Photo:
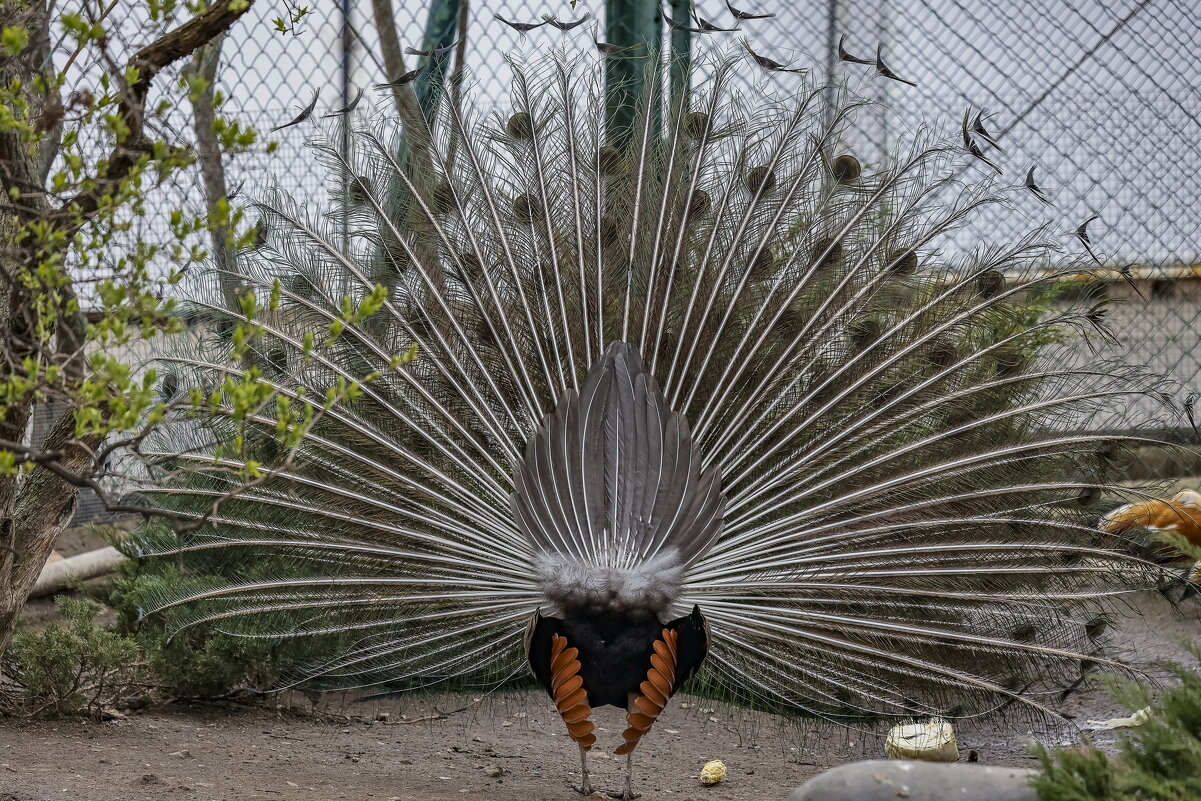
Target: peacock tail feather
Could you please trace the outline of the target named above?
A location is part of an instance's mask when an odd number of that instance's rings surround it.
[[[226,275],[214,269],[195,280],[184,308],[196,325],[156,357],[164,398],[213,397],[207,411],[180,404],[164,437],[143,449],[154,461],[142,502],[206,519],[196,530],[145,536],[146,555],[180,560],[194,578],[183,590],[164,585],[148,605],[178,629],[203,624],[252,637],[338,637],[339,646],[301,671],[345,686],[487,686],[526,675],[522,638],[533,613],[549,604],[539,572],[548,548],[514,517],[513,496],[531,437],[616,342],[627,345],[699,458],[690,476],[711,475],[722,496],[717,526],[684,566],[669,600],[673,617],[699,606],[711,627],[708,659],[691,688],[748,706],[843,721],[922,714],[973,715],[1009,707],[1050,715],[1053,695],[1091,669],[1123,669],[1103,654],[1104,601],[1154,580],[1153,566],[1101,546],[1091,499],[1114,484],[1113,454],[1141,440],[1092,423],[1100,413],[1121,418],[1157,385],[1133,368],[1099,362],[1071,342],[1097,334],[1096,309],[1050,301],[1062,280],[1086,272],[1044,233],[964,251],[956,235],[986,206],[1010,202],[997,184],[967,180],[961,150],[924,130],[884,162],[863,164],[844,148],[861,103],[843,88],[809,84],[785,99],[735,90],[739,61],[696,65],[687,102],[647,94],[624,147],[606,141],[604,71],[594,63],[555,58],[513,66],[512,113],[492,118],[446,102],[432,131],[406,133],[425,155],[405,158],[392,121],[356,127],[349,156],[332,137],[315,139],[312,152],[329,166],[332,208],[271,190],[255,203],[261,236]],[[594,567],[612,556],[597,533],[562,537],[561,559]],[[245,418],[234,414],[228,392],[250,366],[270,400]],[[282,442],[279,405],[317,412],[295,448]],[[660,555],[666,538],[645,537],[625,563],[646,565]],[[249,461],[263,466],[264,479],[238,492]],[[361,320],[347,311],[375,296],[381,308]],[[228,296],[256,298],[250,317]],[[657,469],[643,458],[641,478],[654,483]],[[414,362],[395,359],[416,345]]]

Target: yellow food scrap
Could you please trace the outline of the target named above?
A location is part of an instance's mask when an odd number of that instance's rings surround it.
[[[958,750],[954,730],[949,721],[939,718],[932,718],[921,723],[896,725],[891,729],[886,740],[885,749],[887,756],[892,759],[911,759],[940,762],[955,762],[958,758]]]
[[[718,760],[713,760],[705,764],[700,773],[700,780],[703,785],[713,785],[722,781],[726,775],[726,767],[722,761]]]

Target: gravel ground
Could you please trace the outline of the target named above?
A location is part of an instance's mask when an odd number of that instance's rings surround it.
[[[42,721],[0,720],[0,801],[148,801],[169,798],[205,801],[353,799],[357,801],[446,801],[484,795],[495,801],[578,798],[569,788],[578,778],[578,754],[543,694],[520,694],[476,702],[470,697],[444,696],[435,700],[358,702],[339,696],[324,696],[316,709],[301,696],[275,699],[256,705],[159,706],[104,723],[76,720]],[[714,707],[697,699],[677,697],[635,754],[635,784],[647,800],[732,801],[785,798],[791,789],[829,766],[882,755],[881,739],[842,730],[804,731],[770,716]],[[1160,598],[1142,597],[1118,634],[1118,659],[1142,666],[1164,658],[1188,661],[1180,641],[1201,642],[1201,606],[1177,615]],[[972,723],[959,726],[961,754],[976,750],[982,763],[1032,766],[1024,743],[1030,732],[1020,727]],[[611,755],[625,722],[617,709],[600,711],[599,744],[590,758],[595,786],[620,788],[625,759]],[[1062,711],[1084,727],[1087,721],[1128,715],[1098,687],[1086,687],[1063,704]],[[714,787],[702,787],[696,777],[702,765],[712,758],[727,762],[728,780]],[[30,620],[47,620],[53,607],[43,600],[29,610]],[[1060,744],[1080,740],[1079,730],[1040,736]],[[1112,745],[1114,732],[1091,732],[1098,744]]]

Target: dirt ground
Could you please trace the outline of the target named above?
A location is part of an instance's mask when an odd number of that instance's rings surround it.
[[[343,697],[324,697],[315,711],[302,696],[269,700],[259,705],[160,706],[109,722],[0,720],[0,801],[146,801],[175,798],[191,801],[322,801],[326,799],[451,801],[480,795],[499,801],[578,799],[569,786],[578,780],[578,754],[544,695],[531,694],[474,701],[471,697],[355,702]],[[881,739],[845,731],[800,731],[772,717],[716,707],[694,698],[677,697],[635,754],[635,786],[647,800],[742,801],[785,798],[792,788],[824,769],[848,761],[882,756]],[[1201,604],[1178,616],[1157,597],[1140,598],[1135,614],[1122,622],[1117,658],[1142,666],[1166,658],[1188,662],[1180,640],[1201,641]],[[961,755],[975,749],[982,763],[1033,766],[1024,743],[1031,732],[975,723],[957,727]],[[598,746],[589,757],[595,786],[606,789],[620,788],[625,759],[611,755],[625,722],[617,709],[601,710]],[[1061,710],[1087,729],[1087,720],[1129,715],[1095,686],[1071,696]],[[729,770],[726,782],[703,788],[696,775],[709,759],[723,759]],[[1115,742],[1114,732],[1065,731],[1039,738],[1065,744],[1087,735],[1103,746]],[[30,608],[31,619],[46,619],[52,611],[47,601]]]

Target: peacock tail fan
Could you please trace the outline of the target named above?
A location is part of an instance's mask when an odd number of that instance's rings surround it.
[[[1160,579],[1154,566],[1101,545],[1094,502],[1101,492],[1118,492],[1115,454],[1143,445],[1135,426],[1162,388],[1135,368],[1101,361],[1085,345],[1104,331],[1095,307],[1056,299],[1058,288],[1088,272],[1039,230],[1022,239],[963,248],[961,232],[987,208],[1011,202],[994,183],[969,181],[961,149],[924,130],[879,163],[860,161],[843,146],[863,103],[841,86],[807,85],[783,98],[737,87],[739,61],[696,65],[687,102],[648,94],[621,146],[606,139],[604,72],[596,62],[557,58],[513,67],[512,110],[494,117],[445,102],[432,130],[405,134],[390,119],[355,128],[349,154],[334,133],[311,144],[329,169],[330,207],[270,190],[255,203],[260,234],[224,276],[214,269],[196,279],[184,306],[195,325],[157,356],[163,397],[180,400],[162,437],[143,448],[153,465],[141,502],[204,520],[200,527],[146,538],[146,555],[178,562],[190,579],[151,591],[146,612],[168,615],[173,631],[203,624],[242,635],[335,642],[296,675],[342,686],[489,686],[527,676],[522,640],[533,613],[547,604],[537,574],[539,550],[515,520],[510,504],[528,440],[614,343],[628,344],[720,484],[724,499],[717,537],[687,564],[671,607],[680,616],[699,605],[710,627],[709,655],[691,690],[755,708],[839,721],[1020,710],[1051,716],[1056,694],[1093,669],[1124,670],[1103,652],[1106,604]],[[232,398],[251,366],[264,401],[240,412]],[[605,556],[582,551],[559,554],[584,561]],[[353,313],[372,298],[378,311]]]

